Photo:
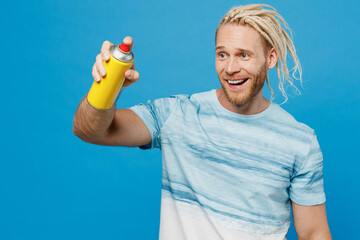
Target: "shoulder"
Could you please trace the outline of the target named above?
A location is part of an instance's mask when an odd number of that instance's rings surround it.
[[[156,101],[160,103],[169,102],[173,102],[174,105],[181,106],[197,106],[202,105],[208,102],[211,102],[211,98],[214,93],[213,94],[214,89],[210,91],[195,93],[190,95],[188,94],[184,94],[172,95],[166,98],[163,98],[155,100]]]
[[[196,100],[200,100],[198,101],[205,100],[211,98],[211,97],[214,93],[215,90],[214,89],[212,90],[207,91],[203,92],[197,93],[191,95],[191,99]]]
[[[270,136],[275,136],[276,139],[281,138],[280,142],[283,147],[289,150],[289,152],[295,153],[296,155],[305,157],[310,150],[312,144],[316,135],[314,129],[304,123],[297,121],[294,116],[278,105],[274,104],[271,114],[268,114],[268,117],[264,123],[265,127],[269,129],[273,134]]]
[[[196,93],[191,95],[185,94],[181,94],[173,95],[166,97],[158,98],[154,100],[150,100],[145,103],[141,103],[130,108],[134,111],[148,111],[154,114],[164,115],[168,115],[179,110],[181,112],[185,112],[191,109],[195,108],[199,108],[200,105],[204,105],[204,101],[209,101],[211,95],[211,91],[206,92]]]
[[[214,90],[210,90],[210,91],[203,92],[191,94],[191,95],[186,94],[182,94],[174,95],[170,96],[170,98],[174,98],[181,102],[192,102],[194,103],[199,102],[206,101],[210,99],[212,95]]]
[[[313,135],[314,133],[314,129],[304,123],[297,121],[293,115],[292,115],[284,109],[277,104],[273,102],[274,108],[270,117],[275,121],[282,125],[295,129],[304,133],[304,134]]]
[[[192,95],[186,94],[180,94],[172,95],[168,97],[160,98],[153,101],[164,102],[170,102],[168,101],[183,103],[192,102],[196,102],[201,101],[208,98],[211,94],[212,91],[206,91],[208,92],[203,92],[191,94]]]

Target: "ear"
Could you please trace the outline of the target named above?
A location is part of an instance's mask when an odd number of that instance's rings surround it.
[[[278,59],[278,57],[277,53],[274,48],[271,48],[271,49],[268,56],[268,68],[271,69],[275,67],[277,63]]]

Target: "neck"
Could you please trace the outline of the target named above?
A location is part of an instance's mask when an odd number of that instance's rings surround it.
[[[241,105],[235,105],[230,102],[227,98],[222,88],[216,90],[217,97],[220,104],[226,109],[232,112],[245,115],[251,115],[259,113],[265,110],[270,105],[270,101],[267,100],[262,94],[262,90],[255,96],[251,99],[250,99],[245,103]]]

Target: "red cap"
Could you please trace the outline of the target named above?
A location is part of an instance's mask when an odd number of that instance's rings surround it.
[[[119,49],[124,52],[126,52],[124,53],[130,52],[130,46],[124,43],[123,42],[120,46],[119,44]]]

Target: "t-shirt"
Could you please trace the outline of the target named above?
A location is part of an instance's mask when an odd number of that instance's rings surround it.
[[[191,95],[179,95],[159,99],[135,106],[130,108],[143,120],[151,135],[153,142],[141,148],[160,148],[162,152],[162,178],[160,236],[160,240],[194,240],[285,239],[290,223],[290,200],[298,204],[307,206],[325,203],[325,196],[323,188],[323,157],[314,130],[304,124],[298,122],[288,113],[272,101],[267,109],[255,115],[243,115],[226,110],[218,101],[215,90]]]

